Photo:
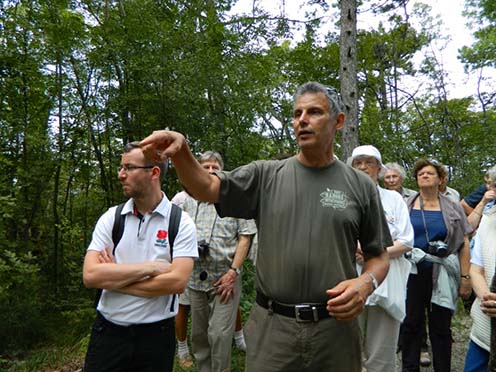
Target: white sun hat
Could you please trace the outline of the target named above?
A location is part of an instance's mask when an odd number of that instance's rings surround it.
[[[377,148],[372,145],[364,145],[356,147],[353,151],[352,154],[347,160],[347,164],[351,166],[355,158],[363,156],[372,157],[376,158],[381,168],[381,172],[387,171],[386,170],[386,169],[382,162],[382,159],[381,154]]]

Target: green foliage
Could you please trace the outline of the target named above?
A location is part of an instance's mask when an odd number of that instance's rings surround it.
[[[44,333],[42,309],[42,298],[40,294],[40,270],[35,258],[31,253],[17,254],[6,249],[0,251],[0,325],[0,355],[8,349],[13,350],[21,350],[42,339]]]
[[[472,24],[476,30],[474,31],[475,43],[471,46],[464,46],[461,51],[462,60],[467,66],[475,69],[487,66],[496,67],[496,49],[494,46],[496,42],[496,11],[494,1],[486,0],[466,0],[466,13],[470,16]]]

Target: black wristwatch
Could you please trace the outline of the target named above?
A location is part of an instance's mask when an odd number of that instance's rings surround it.
[[[469,274],[465,275],[461,275],[462,280],[463,279],[470,280],[470,278],[471,278]]]
[[[239,268],[235,268],[231,266],[230,269],[234,271],[238,277],[241,273],[241,270]]]

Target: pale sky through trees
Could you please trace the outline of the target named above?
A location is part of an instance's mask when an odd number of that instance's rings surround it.
[[[465,0],[411,0],[408,6],[410,12],[415,2],[422,2],[432,7],[432,17],[438,15],[442,18],[441,34],[450,38],[450,41],[442,41],[435,43],[431,49],[425,52],[434,53],[437,59],[442,65],[447,74],[449,98],[458,98],[476,94],[477,75],[472,73],[469,77],[465,72],[458,58],[458,50],[465,45],[469,46],[473,43],[472,31],[466,27],[467,20],[462,14],[464,7]],[[304,20],[305,15],[302,9],[303,0],[266,0],[255,2],[275,15],[284,15],[294,20]],[[376,28],[378,24],[378,17],[369,12],[366,4],[359,8],[358,23],[358,29],[369,29]],[[239,13],[249,13],[253,4],[253,0],[239,0],[232,12]],[[331,8],[330,12],[337,14],[338,8]],[[420,62],[424,56],[419,55],[416,61]],[[496,78],[496,71],[494,71],[492,77]],[[334,28],[334,19],[331,23]]]

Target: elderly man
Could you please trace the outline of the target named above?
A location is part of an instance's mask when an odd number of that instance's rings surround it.
[[[96,225],[85,258],[83,270],[83,279],[86,286],[103,289],[97,308],[97,317],[93,326],[84,367],[84,372],[143,371],[172,372],[175,349],[174,318],[177,312],[177,300],[175,294],[184,291],[193,267],[193,259],[198,256],[195,226],[187,213],[181,213],[173,245],[172,237],[174,226],[170,224],[172,205],[160,188],[160,181],[166,170],[165,164],[145,158],[138,143],[130,143],[125,146],[118,174],[124,193],[129,199],[120,210],[114,206],[101,216]],[[115,232],[120,230],[114,226],[123,226],[122,237],[117,243]],[[123,223],[115,223],[117,219]]]
[[[336,90],[311,81],[301,86],[295,95],[293,128],[300,149],[297,155],[283,160],[257,161],[229,172],[208,173],[194,158],[182,134],[159,130],[141,142],[147,152],[171,158],[182,182],[197,199],[215,203],[220,215],[256,219],[258,230],[258,253],[256,270],[257,298],[246,327],[247,355],[246,372],[307,372],[322,371],[361,372],[360,330],[356,319],[363,310],[366,299],[382,281],[387,273],[389,262],[386,249],[392,242],[376,188],[370,178],[335,159],[333,152],[333,142],[337,131],[343,128],[345,118],[341,100]],[[363,272],[358,278],[354,267],[358,239],[364,254]]]
[[[248,220],[229,217],[221,218],[217,215],[214,205],[210,203],[197,201],[191,197],[186,197],[182,208],[193,218],[197,228],[200,251],[200,257],[195,263],[192,275],[188,285],[192,318],[191,340],[194,356],[197,362],[199,372],[222,372],[230,370],[231,354],[231,348],[238,306],[240,301],[241,289],[241,270],[250,246],[251,239],[256,232],[256,226],[253,220]],[[199,160],[201,167],[211,173],[223,170],[223,160],[220,154],[216,152],[208,151],[200,155]]]
[[[449,170],[445,165],[444,167],[446,172],[446,176],[443,177],[439,186],[439,192],[443,195],[447,197],[456,203],[460,203],[460,195],[458,191],[448,186],[449,176]]]
[[[411,266],[410,262],[403,255],[410,251],[413,246],[414,234],[407,207],[399,193],[391,190],[387,190],[377,186],[394,245],[387,248],[390,261],[390,267],[387,277],[375,292],[368,298],[365,312],[360,316],[364,339],[364,352],[365,358],[364,365],[367,372],[396,372],[396,354],[400,325],[406,314],[405,302],[406,298],[406,286]],[[384,171],[380,152],[374,146],[368,145],[356,147],[347,162],[355,168],[360,170],[367,174],[372,180],[377,185],[379,174]],[[359,249],[357,260],[360,264],[363,260],[362,256]]]
[[[387,163],[384,165],[385,169],[383,177],[384,187],[387,189],[399,192],[405,201],[409,196],[411,196],[417,192],[402,186],[406,177],[406,173],[403,167],[397,163],[392,163]]]

